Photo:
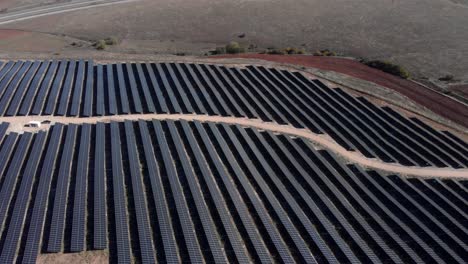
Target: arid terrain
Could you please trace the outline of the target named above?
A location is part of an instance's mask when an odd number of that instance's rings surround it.
[[[434,79],[450,74],[460,81],[468,82],[468,44],[468,10],[467,1],[431,0],[392,1],[376,0],[352,1],[294,0],[290,1],[278,0],[199,0],[193,1],[171,0],[139,0],[134,2],[42,17],[3,25],[2,29],[21,30],[21,35],[14,31],[0,31],[0,50],[5,54],[28,52],[68,55],[92,49],[91,41],[112,36],[119,40],[119,44],[108,49],[114,52],[133,53],[179,53],[202,55],[220,45],[235,40],[258,51],[271,47],[281,48],[289,46],[302,47],[311,52],[320,49],[330,49],[346,56],[387,59],[405,66],[417,78],[427,77]],[[16,8],[30,4],[31,1],[2,1],[1,7]]]

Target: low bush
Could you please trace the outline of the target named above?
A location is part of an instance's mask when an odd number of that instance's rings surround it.
[[[411,76],[407,70],[400,66],[387,61],[374,60],[370,61],[365,61],[361,61],[366,65],[370,67],[375,68],[380,70],[405,79],[407,79]]]
[[[337,56],[337,53],[329,50],[327,49],[323,49],[325,50],[319,50],[315,51],[313,55],[316,56]]]
[[[96,42],[95,46],[97,50],[102,50],[106,49],[107,46],[105,41],[103,40],[98,40],[100,41]]]
[[[116,45],[118,43],[117,39],[113,37],[109,37],[109,38],[104,39],[106,45]]]
[[[264,54],[279,55],[283,55],[287,54],[289,55],[298,54],[304,54],[306,53],[304,49],[300,49],[292,47],[288,47],[283,49],[269,48],[264,52],[261,53]]]
[[[216,47],[218,48],[214,48],[216,49],[209,52],[212,55],[218,55],[225,54],[226,52],[226,51],[225,47]]]
[[[235,42],[231,42],[225,46],[225,52],[229,54],[233,54],[244,53],[245,51],[245,50],[239,43]]]

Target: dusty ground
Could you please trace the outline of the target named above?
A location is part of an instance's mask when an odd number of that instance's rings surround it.
[[[19,41],[29,43],[19,47],[12,45],[4,46],[0,40],[0,50],[4,52],[29,52],[33,46],[50,55],[70,50],[80,52],[85,58],[91,47],[76,48],[70,45],[75,38],[86,41],[115,36],[122,40],[120,44],[110,48],[111,51],[126,53],[179,53],[202,54],[219,45],[223,45],[232,40],[236,40],[246,45],[252,44],[259,50],[269,47],[283,47],[290,46],[303,47],[311,51],[327,48],[349,56],[388,59],[405,66],[418,77],[426,76],[434,78],[450,74],[463,81],[468,82],[468,7],[468,0],[363,0],[359,1],[337,0],[167,0],[141,0],[134,3],[85,10],[35,19],[2,26],[2,28],[19,29],[44,34],[46,38],[63,38],[62,45],[52,45],[43,39],[35,40],[34,35]],[[32,0],[5,0],[6,3],[30,2]],[[239,38],[240,34],[245,34],[245,38]]]
[[[265,130],[288,135],[302,137],[329,150],[353,163],[359,164],[366,168],[375,169],[388,172],[427,178],[433,177],[444,178],[468,178],[468,169],[437,168],[431,167],[409,167],[398,164],[387,163],[375,158],[371,159],[366,157],[359,152],[346,150],[328,135],[320,134],[316,134],[307,129],[299,129],[289,125],[281,125],[271,122],[264,122],[260,120],[243,118],[180,114],[138,114],[136,115],[120,115],[100,117],[79,118],[69,117],[37,117],[33,116],[19,117],[0,117],[0,122],[7,122],[12,124],[8,131],[20,132],[26,123],[33,120],[51,120],[54,124],[55,122],[66,124],[74,123],[78,124],[130,120],[167,120],[180,120],[224,123],[233,124]]]
[[[86,251],[79,253],[69,253],[65,254],[61,253],[53,254],[40,254],[37,259],[37,264],[47,264],[51,263],[58,264],[94,264],[109,263],[109,257],[107,251]]]

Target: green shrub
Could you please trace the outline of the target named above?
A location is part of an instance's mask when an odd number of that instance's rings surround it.
[[[405,79],[409,78],[410,76],[409,72],[402,67],[400,66],[387,61],[374,60],[372,61],[363,61],[363,63],[370,67],[375,68],[380,70]]]
[[[118,43],[117,39],[113,37],[108,37],[110,38],[107,38],[104,40],[106,45],[116,45]]]
[[[241,47],[239,43],[235,42],[230,42],[230,43],[226,45],[225,49],[226,53],[231,54],[236,54],[245,52],[245,49],[242,47]]]
[[[106,49],[107,46],[105,41],[103,40],[99,40],[95,45],[95,46],[97,50],[102,50]]]
[[[327,49],[323,49],[325,50],[319,50],[315,51],[313,55],[316,56],[337,56],[337,53],[329,50]]]
[[[208,52],[212,55],[216,55],[225,54],[226,52],[226,48],[224,47],[216,47],[218,48],[214,48],[216,49]]]

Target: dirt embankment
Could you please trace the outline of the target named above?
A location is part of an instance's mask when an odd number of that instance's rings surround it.
[[[406,175],[422,177],[459,178],[468,178],[468,169],[437,168],[433,167],[409,167],[398,164],[388,163],[382,161],[374,158],[370,159],[366,157],[359,152],[346,150],[328,135],[320,135],[313,133],[309,130],[296,128],[289,125],[280,125],[276,123],[269,122],[265,122],[255,119],[198,115],[182,114],[137,114],[133,115],[120,115],[112,116],[83,118],[50,116],[46,117],[29,116],[23,117],[0,117],[0,122],[7,122],[11,124],[9,131],[17,132],[21,132],[24,124],[32,120],[49,120],[53,123],[73,123],[77,124],[103,122],[131,120],[178,120],[210,122],[233,124],[265,130],[295,136],[302,137],[331,151],[351,162],[356,163],[368,168]]]
[[[345,74],[357,78],[372,82],[398,92],[419,104],[444,117],[468,128],[468,106],[465,105],[415,83],[366,66],[357,61],[349,59],[311,56],[297,55],[282,56],[276,55],[254,54],[240,54],[238,55],[229,55],[217,56],[213,58],[238,58],[259,59],[277,62],[316,68],[329,71],[333,71]]]

